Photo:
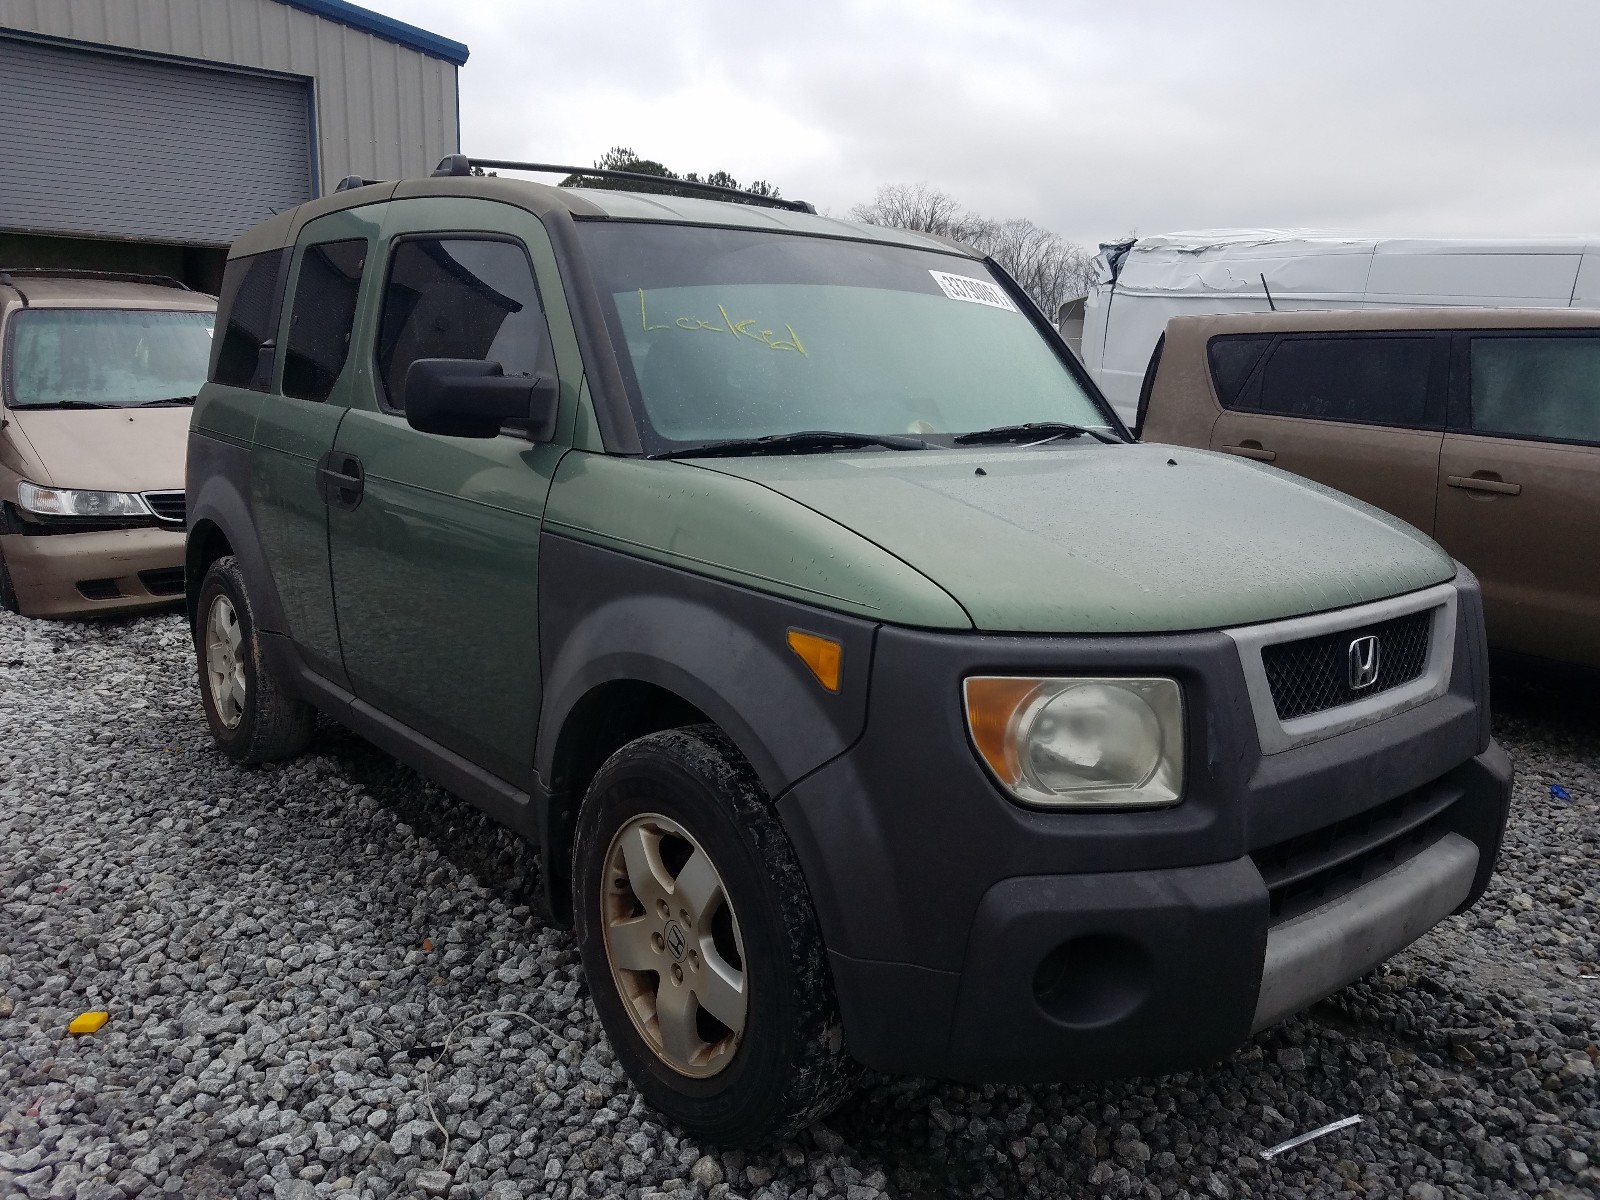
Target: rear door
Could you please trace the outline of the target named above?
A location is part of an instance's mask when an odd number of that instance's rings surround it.
[[[1435,535],[1443,546],[1480,576],[1491,645],[1540,657],[1600,666],[1600,330],[1523,330],[1456,333],[1450,428],[1443,438]]]
[[[1433,528],[1438,461],[1442,438],[1449,350],[1449,336],[1418,331],[1279,335],[1262,349],[1260,335],[1212,338],[1207,352],[1223,411],[1212,429],[1210,448],[1264,462],[1353,495],[1428,532]]]
[[[579,378],[575,341],[558,355],[550,325],[570,331],[550,243],[536,217],[518,208],[481,201],[418,198],[391,202],[378,295],[362,344],[362,399],[339,428],[333,462],[360,484],[330,497],[330,543],[343,661],[357,697],[517,787],[529,788],[540,690],[538,624],[538,551],[543,512],[553,472],[569,438]],[[554,443],[539,445],[509,433],[479,440],[422,433],[407,424],[402,387],[409,364],[422,357],[497,361],[506,375],[562,375],[562,414]]]
[[[254,426],[251,488],[257,528],[290,627],[288,631],[309,666],[344,686],[328,554],[327,509],[323,501],[322,466],[349,404],[355,382],[349,350],[367,258],[379,232],[383,205],[373,205],[332,214],[305,224],[294,248],[274,357],[273,385],[261,400]]]

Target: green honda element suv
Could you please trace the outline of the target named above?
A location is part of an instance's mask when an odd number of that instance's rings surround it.
[[[320,710],[524,834],[539,851],[551,919],[574,925],[594,1004],[620,1061],[646,1099],[694,1135],[727,1144],[781,1138],[845,1098],[861,1067],[998,1083],[1163,1072],[1204,1064],[1368,971],[1485,890],[1506,822],[1511,767],[1491,738],[1478,584],[1424,535],[1372,508],[1248,460],[1133,441],[1043,316],[996,265],[943,238],[821,218],[796,201],[686,198],[478,177],[459,155],[429,178],[350,186],[277,216],[238,239],[227,265],[210,374],[194,413],[188,456],[187,583],[204,708],[216,743],[241,764],[284,758],[305,748]]]

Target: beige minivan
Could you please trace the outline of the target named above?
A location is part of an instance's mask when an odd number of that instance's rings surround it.
[[[1208,448],[1270,464],[1365,500],[1429,533],[1482,581],[1490,645],[1502,651],[1600,668],[1600,312],[1553,309],[1450,308],[1286,312],[1173,318],[1152,357],[1139,400],[1138,432],[1144,440]]]
[[[0,270],[0,606],[31,616],[51,617],[153,606],[181,600],[184,591],[185,451],[190,413],[210,359],[215,300],[174,282],[146,277],[54,269]]]

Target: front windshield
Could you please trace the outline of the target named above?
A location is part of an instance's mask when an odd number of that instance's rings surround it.
[[[206,378],[214,314],[209,312],[40,307],[14,312],[9,325],[6,402],[13,408],[92,406],[127,406],[193,398]]]
[[[606,317],[651,432],[667,448],[727,439],[744,439],[815,430],[938,437],[1022,423],[1057,422],[1104,428],[1111,422],[982,263],[968,258],[896,246],[787,234],[681,225],[584,221],[578,225],[607,305]]]

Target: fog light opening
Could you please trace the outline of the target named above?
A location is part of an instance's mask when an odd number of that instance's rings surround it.
[[[1151,974],[1151,958],[1142,944],[1121,934],[1088,934],[1067,941],[1054,948],[1039,963],[1033,978],[1034,999],[1048,1017],[1068,1026],[1090,1028],[1112,1024],[1129,1016],[1148,996]]]

